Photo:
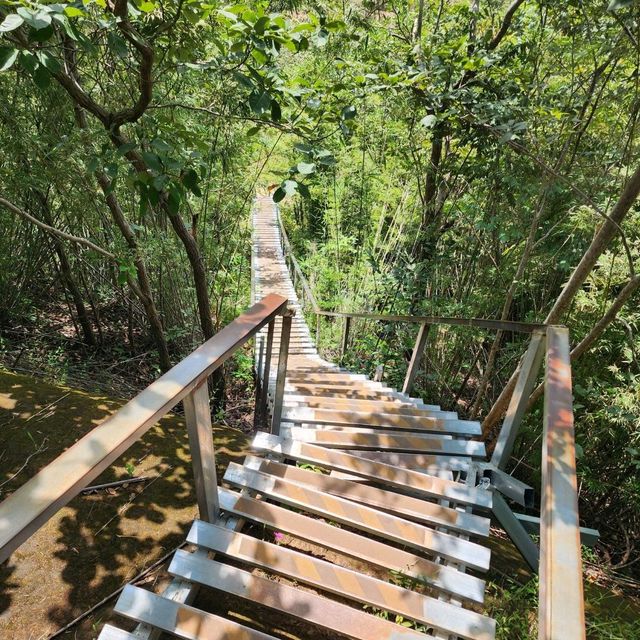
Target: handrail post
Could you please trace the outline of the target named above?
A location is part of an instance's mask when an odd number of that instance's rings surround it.
[[[431,325],[427,323],[421,323],[417,336],[411,358],[402,389],[402,393],[409,394],[418,372],[421,362]]]
[[[539,640],[558,640],[562,638],[581,640],[586,636],[585,627],[581,552],[578,507],[569,337],[567,328],[552,326],[547,328],[547,343],[542,462],[542,492],[541,499],[540,548],[541,552],[539,590]]]
[[[319,352],[320,343],[321,321],[321,315],[316,313],[316,348]]]
[[[256,333],[254,349],[257,349],[257,354],[255,354],[255,377],[256,381],[255,386],[254,426],[255,427],[259,425],[261,417],[260,414],[260,404],[262,396],[264,384],[264,379],[262,374],[265,342],[264,337]]]
[[[292,321],[295,311],[293,308],[287,308],[282,317],[282,326],[275,389],[274,394],[271,431],[272,435],[279,435],[283,404],[284,391],[287,369],[287,364]]]
[[[345,316],[344,320],[342,338],[341,342],[340,357],[341,361],[345,356],[348,345],[349,335],[350,331],[351,317],[349,316]]]
[[[209,522],[215,522],[219,516],[219,507],[215,457],[213,442],[211,416],[209,401],[207,379],[206,379],[185,397],[183,402],[192,461],[195,487],[200,519]]]
[[[509,461],[514,444],[517,437],[522,419],[525,413],[529,398],[535,384],[542,361],[545,343],[545,334],[541,331],[535,331],[532,335],[529,346],[522,361],[515,388],[508,407],[491,459],[491,464],[503,470]]]
[[[268,325],[264,363],[262,378],[261,391],[258,406],[259,419],[262,425],[266,424],[267,412],[267,404],[270,380],[270,369],[272,356],[275,327],[275,320],[271,320]]]

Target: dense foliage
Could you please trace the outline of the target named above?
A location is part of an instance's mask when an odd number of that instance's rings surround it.
[[[103,0],[54,3],[5,0],[0,5],[0,291],[0,347],[5,365],[61,371],[61,361],[97,376],[100,363],[109,362],[126,377],[133,361],[164,369],[244,307],[249,298],[250,208],[254,190],[272,184],[294,245],[321,307],[335,309],[566,323],[577,350],[574,361],[576,423],[582,511],[589,524],[604,530],[602,552],[618,570],[637,569],[640,516],[640,317],[638,302],[640,241],[638,117],[640,113],[640,10],[630,2],[467,1],[363,2],[255,2],[230,6],[208,1]],[[525,345],[521,336],[440,327],[432,332],[414,393],[470,416],[485,416],[511,376]],[[392,385],[401,384],[415,336],[415,326],[369,322],[354,324],[348,362],[372,372],[380,364]],[[535,480],[542,414],[535,400],[513,463],[522,477]],[[336,321],[322,324],[322,345],[335,352],[342,329]],[[488,420],[486,436],[492,439],[496,420]],[[143,381],[156,373],[143,368]]]

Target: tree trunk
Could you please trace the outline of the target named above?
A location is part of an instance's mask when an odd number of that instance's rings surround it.
[[[105,200],[114,220],[127,244],[134,254],[134,262],[140,293],[139,297],[144,308],[150,327],[150,331],[158,352],[159,364],[162,372],[168,371],[172,366],[165,335],[161,320],[154,301],[149,277],[146,265],[140,254],[136,238],[127,220],[111,187],[111,182],[104,172],[98,170],[94,174],[105,196]]]
[[[618,231],[621,223],[640,193],[640,168],[639,166],[625,185],[619,198],[608,217],[597,232],[588,248],[552,307],[545,320],[545,324],[555,324],[559,323],[579,290],[586,280],[597,261]],[[486,439],[505,412],[514,389],[518,372],[516,369],[483,422],[483,435]]]
[[[92,325],[87,312],[82,295],[74,277],[72,269],[68,259],[64,245],[60,239],[55,236],[49,235],[59,262],[60,273],[65,286],[71,296],[75,308],[78,321],[82,330],[83,338],[85,343],[91,346],[95,346],[96,342]],[[53,225],[48,203],[44,194],[34,189],[34,193],[39,201],[41,214],[44,221],[49,225]]]

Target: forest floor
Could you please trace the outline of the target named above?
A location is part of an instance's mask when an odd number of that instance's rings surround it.
[[[139,476],[149,477],[148,482],[77,497],[27,542],[0,569],[0,637],[21,640],[43,640],[122,586],[181,544],[196,511],[185,426],[180,415],[167,416],[93,484]],[[4,499],[37,471],[119,407],[123,402],[41,381],[26,376],[0,371],[0,500]],[[499,638],[530,639],[536,613],[536,582],[507,538],[496,530],[491,540],[494,553],[487,598],[488,613],[499,620]],[[590,638],[614,640],[637,637],[640,605],[633,597],[598,585],[591,579],[586,582],[587,616],[590,622]],[[209,591],[201,591],[199,603],[211,612],[223,612],[282,638],[303,637],[324,640],[327,636],[300,623],[293,628],[281,629],[282,617]],[[231,384],[228,419],[240,428],[216,425],[214,429],[219,478],[230,460],[240,461],[246,452],[247,436],[252,421],[247,402]],[[114,598],[59,637],[67,640],[94,640],[105,622],[111,620]],[[167,563],[162,563],[137,583],[159,592],[170,579],[166,571]],[[127,627],[120,618],[117,625]]]
[[[50,520],[12,556],[10,562],[0,567],[0,637],[15,640],[43,638],[69,622],[183,542],[186,532],[197,512],[192,486],[191,469],[185,423],[180,416],[169,415],[153,428],[115,464],[92,483],[100,484],[137,476],[149,477],[149,481],[77,497]],[[5,498],[50,461],[121,406],[124,402],[39,381],[29,377],[0,371],[0,500]],[[216,425],[213,432],[220,478],[230,460],[242,461],[248,440],[240,430]],[[70,632],[69,638],[94,638],[96,619]]]

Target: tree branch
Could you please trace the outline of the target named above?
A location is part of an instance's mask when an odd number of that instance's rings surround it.
[[[106,258],[112,261],[117,262],[116,256],[110,252],[95,244],[88,239],[73,235],[49,225],[36,218],[18,207],[0,195],[0,205],[15,214],[27,220],[53,236],[84,246],[96,252]]]
[[[505,36],[511,24],[514,15],[517,10],[524,2],[524,0],[515,0],[508,8],[503,18],[501,25],[499,29],[487,46],[487,50],[494,50],[500,43]]]

